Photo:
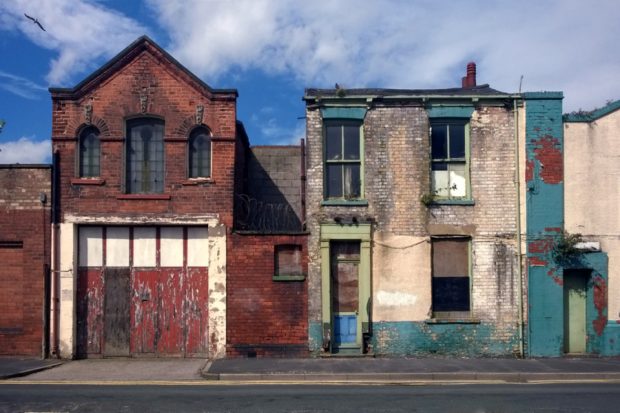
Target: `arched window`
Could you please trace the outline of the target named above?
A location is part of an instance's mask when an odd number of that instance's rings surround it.
[[[88,127],[81,132],[79,136],[79,177],[100,177],[100,148],[99,131],[93,127]]]
[[[163,193],[164,185],[164,124],[163,120],[152,118],[140,118],[127,121],[126,156],[126,193]]]
[[[207,177],[211,177],[211,138],[208,129],[200,127],[193,130],[190,136],[188,144],[189,145],[188,156],[188,170],[190,178]]]

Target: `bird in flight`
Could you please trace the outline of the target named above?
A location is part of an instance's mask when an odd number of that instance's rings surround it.
[[[25,17],[31,20],[36,24],[38,25],[41,30],[46,31],[45,29],[38,20],[38,19],[32,17],[24,13]]]

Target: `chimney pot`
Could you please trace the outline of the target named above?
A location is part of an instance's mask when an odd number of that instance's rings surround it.
[[[466,76],[462,78],[462,87],[465,88],[471,88],[476,86],[476,66],[475,62],[471,62],[467,63]]]

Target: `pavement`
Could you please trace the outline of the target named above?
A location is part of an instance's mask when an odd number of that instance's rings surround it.
[[[109,383],[122,384],[151,383],[155,384],[184,383],[200,384],[283,383],[295,384],[352,383],[416,383],[499,382],[522,383],[553,382],[620,382],[620,358],[555,358],[551,359],[465,358],[328,358],[278,359],[258,358],[205,360],[207,359],[159,358],[150,359],[138,358],[91,359],[68,361],[0,358],[0,379],[6,379],[10,382],[47,383],[73,383],[88,384]]]

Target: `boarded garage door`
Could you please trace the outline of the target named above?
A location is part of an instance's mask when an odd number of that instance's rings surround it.
[[[90,227],[79,227],[78,322],[78,355],[83,356],[93,355],[114,356],[136,355],[206,356],[208,347],[208,244],[206,227]]]

